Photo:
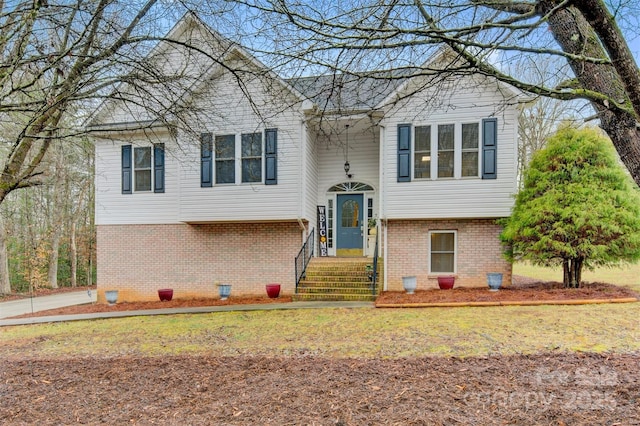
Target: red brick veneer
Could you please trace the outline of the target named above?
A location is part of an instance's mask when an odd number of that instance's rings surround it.
[[[474,287],[487,287],[486,272],[503,272],[503,285],[509,285],[511,281],[512,267],[503,257],[499,236],[502,228],[495,224],[495,220],[487,219],[475,219],[473,220],[401,220],[389,221],[387,225],[388,238],[387,281],[389,291],[402,291],[402,276],[417,276],[417,289],[437,288],[437,276],[429,273],[428,232],[432,230],[457,230],[457,269],[455,286]]]

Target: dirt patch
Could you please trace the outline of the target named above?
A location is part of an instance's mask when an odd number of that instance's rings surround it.
[[[637,298],[638,294],[629,288],[603,283],[583,283],[582,287],[577,289],[565,289],[561,282],[543,282],[524,277],[515,276],[513,285],[502,288],[498,291],[491,291],[487,288],[454,288],[450,290],[433,289],[429,290],[419,290],[411,295],[404,292],[384,292],[376,299],[376,305],[446,303],[483,302],[505,302],[520,301],[527,302],[573,300],[602,300],[632,298]]]
[[[296,424],[323,425],[399,424],[406,425],[481,425],[530,424],[561,425],[640,424],[640,377],[637,373],[640,354],[597,355],[587,354],[539,354],[481,358],[428,358],[389,360],[336,359],[320,357],[267,358],[261,357],[192,357],[85,359],[22,361],[4,360],[0,376],[0,424],[142,424],[181,425],[185,424],[270,425]]]

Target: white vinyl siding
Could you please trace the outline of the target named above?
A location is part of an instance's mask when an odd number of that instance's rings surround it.
[[[146,147],[150,145],[149,136],[142,135],[133,136],[129,139],[114,142],[109,139],[99,139],[95,140],[96,171],[95,176],[95,216],[97,225],[122,224],[155,224],[178,223],[178,212],[179,208],[178,187],[179,166],[176,160],[179,150],[174,141],[167,134],[153,136],[153,143],[165,143],[165,185],[163,193],[157,193],[150,190],[129,194],[122,194],[122,145],[131,145],[134,153],[136,147]]]
[[[182,150],[181,161],[179,217],[182,222],[251,221],[298,221],[301,213],[300,182],[301,139],[300,130],[301,117],[294,108],[282,109],[282,102],[296,103],[281,90],[277,94],[263,91],[258,81],[246,83],[252,94],[251,102],[247,99],[232,76],[222,75],[210,83],[202,97],[207,100],[207,104],[220,118],[210,120],[202,131],[218,135],[235,135],[235,184],[218,184],[216,178],[212,187],[200,187],[200,150],[198,142],[183,133],[180,143]],[[277,129],[277,185],[264,185],[264,161],[261,159],[262,175],[259,182],[242,182],[242,156],[241,147],[242,135],[260,133],[262,142],[262,157],[264,153],[264,129]],[[264,116],[271,117],[266,123],[253,111],[252,103],[262,105]]]
[[[518,110],[516,104],[504,105],[504,89],[500,90],[495,84],[483,79],[468,76],[452,83],[451,92],[425,92],[421,95],[414,95],[404,104],[394,107],[387,113],[383,124],[385,129],[383,166],[385,170],[382,179],[384,202],[381,206],[381,218],[396,219],[489,218],[508,217],[512,208],[516,191],[517,125]],[[477,123],[479,127],[483,118],[495,117],[497,121],[497,179],[481,179],[480,172],[474,177],[463,176],[463,158],[468,161],[464,152],[471,152],[470,148],[463,148],[462,126]],[[414,178],[409,182],[397,182],[397,125],[411,123],[413,138],[417,127],[431,126],[431,178]],[[455,138],[454,178],[438,178],[438,159],[436,155],[438,125],[454,124]],[[423,99],[431,99],[437,93],[450,108],[439,106],[430,109],[425,107]],[[412,155],[412,168],[415,168],[415,155]],[[483,144],[479,132],[479,148]],[[478,167],[482,164],[479,158]]]

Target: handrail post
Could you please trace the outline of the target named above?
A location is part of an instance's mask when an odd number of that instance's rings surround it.
[[[377,285],[377,274],[378,252],[378,238],[376,234],[373,264],[373,268],[372,287],[372,295],[374,296],[376,295]]]
[[[296,273],[295,290],[297,295],[298,286],[299,282],[306,272],[306,269],[311,257],[313,256],[314,248],[312,244],[310,247],[310,243],[315,245],[315,241],[314,237],[315,233],[315,229],[312,229],[303,245],[297,255],[295,259],[295,275]],[[299,266],[298,264],[301,259],[303,264]]]

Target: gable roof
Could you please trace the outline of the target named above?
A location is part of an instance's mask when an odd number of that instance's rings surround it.
[[[446,69],[447,65],[459,61],[459,57],[446,45],[440,47],[420,66],[393,70],[352,73],[339,73],[284,79],[248,52],[243,47],[219,34],[192,12],[187,12],[169,32],[163,41],[153,48],[150,55],[165,47],[166,40],[183,38],[189,27],[199,27],[207,36],[208,42],[200,41],[211,44],[213,50],[221,51],[221,56],[215,61],[220,66],[232,57],[241,58],[251,67],[266,71],[265,75],[281,84],[283,88],[302,102],[306,100],[314,105],[317,112],[321,114],[349,114],[367,112],[381,108],[393,102],[413,78],[438,73]],[[108,115],[109,108],[114,106],[117,101],[106,99],[96,110],[86,122],[89,127],[100,127],[101,115]],[[185,90],[184,97],[188,98],[201,86],[206,83],[206,75],[215,73],[212,66],[189,88]],[[502,82],[515,97],[522,97],[522,92]],[[149,124],[160,124],[158,119],[145,120],[119,124],[140,124],[145,121]]]
[[[350,74],[334,74],[294,78],[284,80],[317,106],[320,111],[327,112],[349,112],[375,109],[378,104],[398,88],[407,78],[407,72],[372,72],[362,76]]]

